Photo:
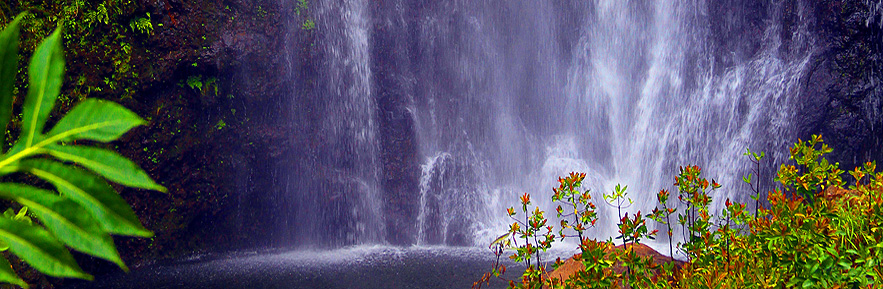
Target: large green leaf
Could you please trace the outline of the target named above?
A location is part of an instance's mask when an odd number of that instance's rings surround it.
[[[112,102],[95,99],[86,99],[80,103],[62,118],[48,133],[47,138],[54,142],[84,139],[106,142],[115,140],[134,127],[144,124],[144,121],[134,113],[120,105]]]
[[[12,116],[13,93],[18,67],[19,24],[24,14],[20,14],[0,34],[0,131],[0,176],[20,171],[28,172],[54,185],[62,195],[21,184],[0,184],[0,196],[12,200],[26,207],[13,217],[14,210],[0,216],[0,244],[42,273],[52,276],[93,279],[79,268],[65,245],[88,254],[109,260],[126,269],[108,233],[133,236],[149,237],[154,234],[143,227],[134,212],[106,181],[104,177],[121,184],[135,187],[165,191],[163,187],[155,183],[143,170],[127,159],[113,152],[89,147],[64,147],[62,143],[78,140],[89,140],[103,142],[113,141],[134,127],[145,123],[137,115],[117,104],[98,100],[86,100],[69,112],[45,135],[46,122],[62,87],[65,65],[62,48],[61,25],[35,49],[28,67],[28,92],[23,102],[21,131],[12,148],[7,153],[5,130]],[[5,258],[0,257],[0,281],[27,287],[26,283],[17,276]],[[59,159],[74,162],[92,170],[103,176],[49,159],[34,159],[33,157],[50,153]],[[39,223],[33,223],[25,214],[28,207],[39,219]]]
[[[22,170],[30,173],[55,185],[59,192],[85,208],[97,219],[104,230],[110,233],[122,235],[145,237],[150,237],[154,234],[143,227],[137,217],[128,205],[113,189],[110,185],[101,178],[86,171],[50,160],[40,159],[35,159],[22,162]]]
[[[29,65],[29,87],[27,96],[24,101],[23,108],[22,130],[19,142],[24,142],[24,148],[32,146],[35,142],[35,137],[42,134],[43,128],[61,88],[65,66],[61,44],[61,28],[60,26],[37,47]]]
[[[28,284],[17,275],[14,271],[11,265],[5,257],[0,256],[0,282],[3,282],[18,285],[24,288],[29,288]]]
[[[25,14],[21,12],[0,34],[0,131],[0,151],[5,151],[5,135],[7,125],[11,118],[12,114],[12,108],[14,97],[13,93],[19,59],[18,52],[19,37],[20,33],[19,28],[19,23]]]
[[[27,214],[28,208],[25,206],[20,209],[17,214],[14,209],[8,208],[4,211],[2,215],[10,219],[17,221],[23,222],[27,224],[33,224],[32,220]],[[9,249],[9,246],[4,242],[0,239],[0,251],[5,251]]]
[[[57,195],[52,192],[24,185],[11,183],[0,183],[0,194],[6,198],[14,200],[27,207],[33,212],[45,227],[66,245],[87,254],[108,260],[115,263],[125,270],[127,269],[119,255],[110,236],[101,229],[99,224],[86,209],[69,199]],[[23,166],[28,166],[27,162],[22,162]]]
[[[49,154],[61,160],[74,162],[95,172],[111,181],[128,186],[133,187],[156,190],[163,192],[167,190],[162,186],[157,184],[138,166],[128,159],[112,151],[93,147],[79,146],[51,145],[45,148]]]
[[[10,251],[28,263],[34,268],[45,274],[56,277],[65,277],[78,278],[92,280],[92,276],[83,272],[65,247],[59,242],[48,232],[40,227],[12,220],[5,217],[0,217],[0,238],[9,245]]]

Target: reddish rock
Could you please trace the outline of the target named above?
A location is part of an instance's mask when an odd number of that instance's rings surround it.
[[[850,190],[835,186],[830,186],[820,193],[820,196],[834,204],[839,204],[844,205],[848,202],[850,206],[856,206],[860,205],[860,198],[863,194],[855,190]]]
[[[637,255],[643,257],[652,257],[655,264],[663,264],[674,261],[676,266],[674,268],[679,268],[684,265],[685,262],[673,259],[658,252],[649,246],[642,244],[633,245],[633,244],[626,245],[632,248]],[[551,273],[549,273],[547,278],[557,278],[560,280],[565,280],[577,272],[585,268],[581,261],[574,260],[581,254],[576,254],[572,257],[567,259],[564,263]],[[614,250],[621,251],[625,249],[624,245],[621,245],[605,250],[608,254]],[[618,273],[625,271],[625,267],[621,266],[614,267],[614,271]]]

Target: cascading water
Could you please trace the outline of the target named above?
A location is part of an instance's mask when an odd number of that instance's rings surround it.
[[[377,119],[376,98],[371,86],[371,72],[368,40],[369,24],[367,1],[328,1],[319,3],[314,11],[317,29],[323,31],[317,41],[324,43],[321,52],[324,56],[324,62],[318,76],[317,95],[321,95],[321,104],[317,106],[319,119],[309,121],[320,127],[318,145],[311,144],[307,156],[291,160],[300,164],[297,170],[309,170],[289,179],[286,191],[301,190],[299,194],[288,196],[291,209],[281,216],[291,221],[279,222],[283,226],[280,231],[289,233],[284,235],[302,244],[326,244],[336,245],[383,242],[385,229],[380,210],[380,154]]]
[[[742,155],[746,148],[766,151],[779,163],[786,157],[781,154],[793,136],[791,132],[792,104],[800,87],[800,80],[811,56],[810,39],[804,39],[805,28],[797,27],[791,35],[786,35],[792,43],[791,51],[782,49],[781,27],[775,19],[758,31],[759,44],[752,52],[733,50],[731,55],[717,55],[718,48],[711,41],[714,27],[707,25],[739,25],[740,18],[720,20],[708,18],[709,3],[618,1],[603,1],[596,6],[596,24],[581,40],[582,54],[576,55],[580,64],[572,67],[569,95],[583,98],[583,103],[597,103],[583,110],[592,119],[608,124],[609,167],[605,167],[607,179],[594,187],[605,192],[610,191],[614,182],[629,185],[636,204],[628,211],[649,211],[656,206],[655,192],[661,189],[672,189],[671,183],[679,165],[697,164],[706,169],[706,176],[717,179],[728,187],[715,196],[720,201],[728,197],[738,201],[749,201],[740,181],[750,163]],[[765,11],[774,18],[785,7],[772,5]],[[750,43],[751,35],[736,33],[732,36]],[[609,209],[606,224],[615,224],[617,219]],[[718,202],[711,212],[719,212],[722,201]],[[607,237],[615,232],[614,228],[607,226]]]
[[[785,146],[794,140],[792,121],[795,103],[813,53],[813,38],[804,24],[783,19],[809,17],[805,1],[748,4],[713,1],[620,1],[388,1],[318,1],[315,17],[320,53],[318,100],[323,108],[319,124],[324,146],[315,152],[319,159],[316,170],[288,172],[300,175],[321,174],[319,191],[292,189],[293,198],[304,201],[289,214],[301,221],[284,224],[307,236],[305,243],[343,238],[331,244],[468,245],[483,244],[506,230],[505,208],[516,204],[518,195],[528,191],[545,211],[553,212],[548,195],[557,178],[571,171],[585,172],[596,203],[617,183],[625,184],[636,203],[627,210],[648,212],[656,205],[655,192],[669,188],[679,165],[696,164],[726,187],[717,196],[747,202],[746,190],[740,183],[750,163],[741,155],[746,148],[764,152],[777,162],[785,159]],[[593,229],[596,237],[605,239],[615,233],[616,211],[602,205],[601,226]]]

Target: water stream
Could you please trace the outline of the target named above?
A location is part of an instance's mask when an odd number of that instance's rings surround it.
[[[301,238],[300,246],[320,242],[334,246],[364,244],[473,246],[485,243],[506,229],[505,208],[516,204],[519,194],[528,191],[545,211],[553,210],[547,196],[558,177],[572,171],[589,173],[587,184],[598,204],[616,183],[627,185],[635,204],[627,210],[647,212],[655,206],[655,192],[670,187],[678,166],[692,164],[703,166],[707,175],[724,185],[718,199],[749,200],[741,180],[750,164],[742,155],[746,148],[766,152],[771,159],[783,161],[786,146],[792,139],[793,108],[812,55],[814,38],[803,24],[785,21],[784,17],[808,17],[806,3],[720,3],[713,1],[441,1],[318,1],[317,30],[322,58],[319,96],[325,107],[321,123],[328,146],[317,153],[332,183],[321,192],[291,189],[290,198],[312,201],[286,213],[299,223],[285,223]],[[603,240],[615,233],[615,212],[602,205],[603,213],[593,235]],[[295,175],[312,174],[307,171],[290,171]]]

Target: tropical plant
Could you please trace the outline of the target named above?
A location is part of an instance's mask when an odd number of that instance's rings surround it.
[[[750,196],[755,202],[755,216],[759,209],[760,202],[761,198],[760,182],[758,181],[752,183],[752,174],[757,176],[760,178],[761,171],[761,167],[760,167],[763,157],[765,157],[765,153],[761,152],[760,154],[750,151],[750,149],[746,148],[746,153],[742,154],[748,157],[750,162],[755,166],[752,173],[750,173],[745,177],[743,177],[743,182],[749,185],[750,189],[754,194]]]
[[[822,137],[814,134],[808,142],[800,140],[790,149],[791,157],[798,165],[782,165],[776,178],[784,187],[784,191],[776,190],[768,195],[770,209],[761,209],[761,213],[770,217],[756,219],[750,224],[754,233],[747,237],[760,244],[754,253],[764,262],[756,262],[761,270],[775,272],[778,282],[769,282],[781,286],[867,288],[874,284],[882,284],[883,278],[879,265],[883,260],[883,213],[880,208],[883,194],[883,174],[874,172],[876,165],[872,162],[856,168],[851,173],[857,183],[848,190],[842,188],[841,171],[838,164],[831,164],[823,156],[833,150],[823,143]]]
[[[549,287],[567,286],[581,288],[590,284],[607,287],[613,285],[617,277],[611,269],[616,262],[608,252],[613,246],[612,241],[598,242],[587,237],[586,230],[595,226],[598,219],[597,212],[589,190],[579,191],[587,174],[572,172],[567,176],[558,179],[559,187],[553,189],[552,201],[562,203],[556,209],[560,223],[559,236],[562,241],[566,238],[575,236],[564,231],[573,231],[579,239],[579,247],[580,253],[574,258],[585,266],[585,270],[579,271],[575,277],[564,280],[551,279],[545,284]],[[563,264],[559,257],[553,265],[556,269]]]
[[[564,232],[569,229],[576,233],[579,240],[582,241],[584,237],[584,231],[589,228],[594,226],[597,220],[596,206],[590,201],[591,197],[590,190],[579,191],[586,174],[571,172],[568,176],[558,179],[559,187],[553,189],[552,201],[562,203],[556,208],[557,216],[561,220],[560,223],[559,235],[561,239],[574,236]],[[566,210],[563,206],[562,205],[566,206]]]
[[[712,249],[706,241],[711,238],[709,231],[712,224],[712,214],[707,210],[712,201],[708,187],[711,185],[712,190],[716,190],[722,186],[713,180],[710,184],[706,178],[701,177],[701,168],[694,166],[681,167],[679,175],[675,179],[675,184],[678,188],[679,194],[678,199],[685,207],[684,211],[678,215],[679,221],[683,228],[684,238],[684,243],[680,245],[681,249],[691,258],[699,257],[707,253]]]
[[[153,26],[151,20],[151,14],[148,12],[145,17],[137,17],[131,20],[129,24],[132,31],[143,34],[149,36],[153,34]]]
[[[719,212],[711,212],[708,208],[712,201],[712,191],[722,187],[715,181],[705,179],[699,166],[682,167],[675,181],[681,205],[677,210],[668,207],[668,190],[662,190],[657,194],[658,208],[646,216],[667,225],[671,233],[670,215],[679,212],[679,223],[683,226],[684,242],[677,246],[690,258],[685,262],[655,263],[651,258],[638,256],[628,245],[652,236],[640,214],[622,213],[622,205],[628,201],[624,187],[619,186],[604,198],[608,203],[618,207],[620,237],[626,245],[621,249],[613,247],[612,240],[597,242],[575,226],[594,220],[594,206],[589,204],[588,191],[579,192],[585,174],[575,173],[559,179],[560,187],[553,189],[553,200],[568,205],[558,208],[559,216],[565,218],[562,227],[572,229],[583,236],[579,245],[580,252],[571,259],[584,265],[563,280],[547,277],[537,280],[537,274],[529,268],[522,279],[530,281],[517,286],[513,281],[509,287],[533,288],[541,284],[550,288],[883,288],[883,188],[883,172],[876,172],[876,163],[869,162],[849,172],[856,181],[846,190],[837,163],[831,164],[823,156],[832,150],[824,145],[821,136],[813,136],[809,141],[799,140],[790,151],[795,164],[783,164],[775,178],[784,187],[767,193],[764,201],[760,203],[759,182],[748,181],[755,199],[756,214],[752,215],[746,204],[724,199],[724,208]],[[756,168],[754,175],[759,176],[759,162],[764,155],[747,152]],[[522,196],[523,211],[527,213],[528,196]],[[497,249],[501,253],[503,249],[518,249],[500,245]],[[504,239],[515,235],[507,232]]]
[[[621,210],[633,204],[633,200],[627,196],[627,190],[628,186],[624,186],[624,187],[619,184],[617,184],[613,191],[609,194],[604,194],[604,198],[608,205],[612,206],[617,208],[617,218],[623,218],[627,219],[627,213],[624,217]],[[617,239],[622,239],[625,244],[627,241],[626,236],[622,229],[622,219],[619,225],[620,229],[620,236],[617,237]],[[627,201],[628,205],[624,205]]]
[[[67,277],[91,280],[92,276],[83,271],[77,264],[66,246],[77,251],[113,262],[124,270],[128,270],[116,249],[110,234],[143,237],[150,237],[154,234],[142,226],[134,212],[106,180],[125,186],[165,192],[165,188],[155,182],[140,168],[130,160],[112,151],[88,144],[112,142],[131,129],[145,123],[136,114],[113,102],[94,99],[85,99],[60,119],[46,132],[46,123],[61,88],[65,66],[61,43],[61,24],[54,32],[38,45],[28,67],[29,85],[27,95],[23,102],[20,135],[9,150],[3,149],[0,159],[0,176],[22,173],[33,175],[47,184],[43,185],[8,182],[0,183],[0,196],[28,208],[36,218],[34,222],[6,215],[0,217],[0,243],[39,272],[55,277]],[[12,115],[13,89],[18,62],[19,23],[25,13],[21,13],[0,34],[0,127],[6,127]],[[27,287],[26,283],[15,273],[7,260],[0,256],[0,281]],[[46,190],[53,186],[56,191]]]
[[[540,253],[547,251],[555,240],[554,234],[552,232],[553,226],[546,226],[547,220],[544,216],[544,212],[536,206],[532,212],[529,208],[531,205],[531,199],[529,194],[525,193],[521,197],[521,211],[524,216],[523,220],[516,218],[517,214],[513,208],[506,209],[509,215],[514,221],[510,226],[510,232],[515,251],[509,258],[517,262],[525,262],[527,266],[527,270],[523,273],[521,288],[540,288],[543,280],[543,276],[546,272],[546,268]],[[519,239],[524,241],[519,244]]]
[[[669,242],[669,256],[674,256],[673,249],[673,230],[671,225],[670,216],[678,210],[675,208],[670,208],[667,203],[670,196],[670,192],[662,188],[657,194],[657,201],[662,207],[661,209],[657,207],[651,213],[647,215],[647,217],[659,223],[666,225],[667,229],[667,234]]]
[[[782,164],[778,174],[776,180],[781,182],[786,193],[799,195],[810,202],[814,201],[816,192],[823,191],[832,186],[842,186],[843,182],[840,175],[844,172],[839,169],[839,163],[831,164],[823,155],[829,153],[834,150],[824,144],[820,135],[813,135],[811,139],[806,142],[799,140],[790,150],[791,155],[790,159],[796,162],[798,166]],[[820,148],[815,148],[820,144]]]
[[[627,279],[626,287],[637,286],[640,284],[649,284],[649,279],[643,278],[646,277],[645,271],[653,268],[646,258],[641,258],[636,255],[634,251],[634,244],[640,244],[641,239],[655,239],[658,230],[649,231],[646,225],[646,221],[640,211],[636,212],[631,219],[628,214],[622,215],[622,209],[633,204],[633,200],[628,196],[627,187],[617,184],[612,193],[603,195],[609,205],[617,207],[617,212],[620,219],[617,225],[620,235],[615,239],[621,239],[623,243],[623,251],[616,252],[614,257],[622,264],[624,264],[627,270],[626,281]],[[622,206],[627,201],[628,205]]]

